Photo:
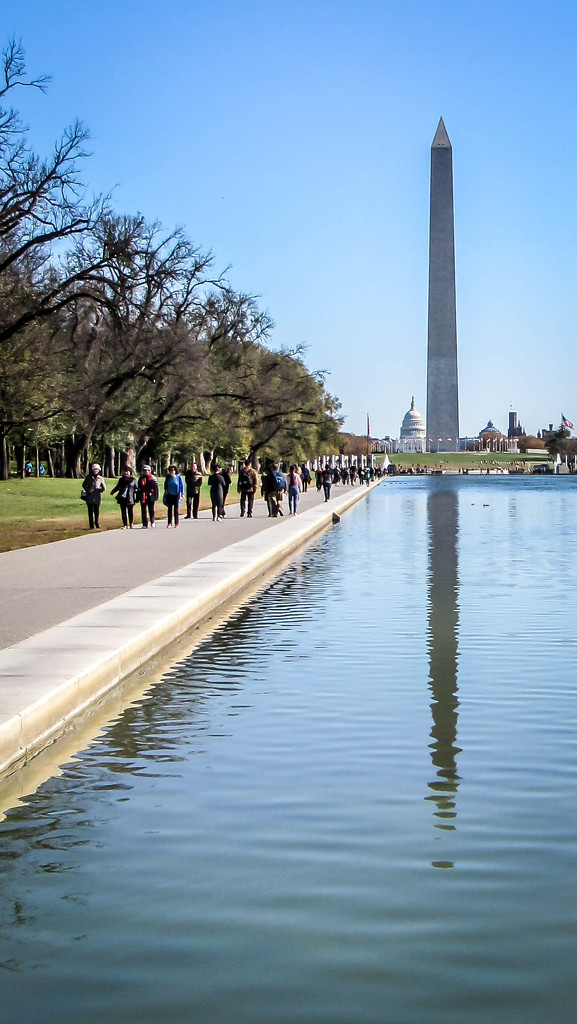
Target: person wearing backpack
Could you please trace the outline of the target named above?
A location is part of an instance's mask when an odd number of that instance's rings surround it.
[[[272,463],[266,476],[267,480],[266,485],[267,500],[269,505],[270,515],[274,517],[283,516],[282,505],[283,496],[287,489],[286,479],[276,463]]]
[[[237,490],[240,496],[240,516],[244,518],[245,512],[248,518],[252,517],[253,511],[254,500],[258,482],[257,474],[251,464],[250,458],[247,458],[239,467],[237,486]]]

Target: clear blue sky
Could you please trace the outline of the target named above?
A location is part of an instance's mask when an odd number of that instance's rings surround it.
[[[0,13],[3,41],[15,34],[22,39],[30,70],[54,75],[47,97],[22,91],[19,100],[37,150],[45,152],[63,127],[79,116],[90,129],[92,154],[85,173],[93,191],[112,189],[117,209],[185,226],[196,243],[213,250],[218,270],[230,265],[229,278],[234,288],[256,294],[276,322],[275,345],[306,343],[309,368],[329,370],[328,387],[342,402],[347,429],[363,433],[369,411],[373,435],[396,434],[414,393],[418,410],[425,414],[429,167],[431,142],[441,114],[451,139],[454,157],[461,433],[477,433],[490,417],[503,429],[511,407],[531,433],[564,414],[577,423],[577,4],[558,0],[443,0],[203,0],[3,0]]]

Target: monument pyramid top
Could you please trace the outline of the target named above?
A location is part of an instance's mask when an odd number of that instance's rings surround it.
[[[451,144],[442,118],[441,116],[432,144],[432,148],[451,148]]]

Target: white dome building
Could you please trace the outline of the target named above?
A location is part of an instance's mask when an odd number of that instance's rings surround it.
[[[422,453],[426,451],[426,427],[422,416],[415,408],[414,396],[413,395],[410,408],[404,416],[400,433],[400,440],[398,447],[398,452],[418,453]]]

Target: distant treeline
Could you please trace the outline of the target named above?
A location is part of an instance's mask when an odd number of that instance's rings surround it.
[[[340,422],[338,401],[326,391],[323,373],[311,373],[304,364],[302,349],[269,349],[273,323],[252,296],[237,293],[214,269],[211,253],[199,250],[181,227],[166,233],[158,223],[113,211],[109,196],[89,197],[83,181],[87,133],[81,122],[67,128],[47,160],[36,156],[29,143],[27,129],[10,103],[19,87],[45,90],[49,79],[28,77],[21,45],[13,40],[5,49],[0,80],[0,476],[6,479],[12,455],[22,476],[27,458],[33,452],[47,464],[50,474],[82,476],[89,459],[95,458],[111,472],[123,463],[182,461],[202,451],[230,458],[253,453],[299,459],[320,451],[335,450]]]

